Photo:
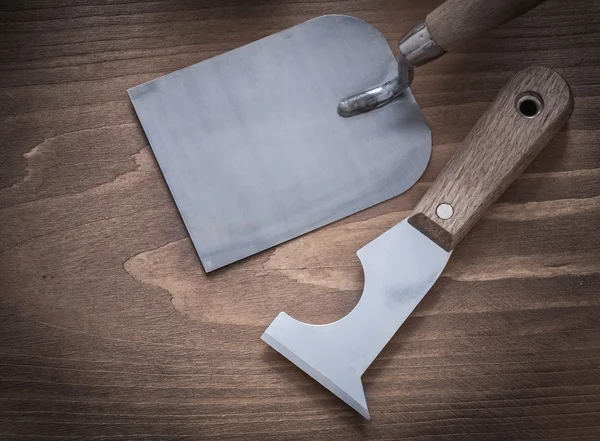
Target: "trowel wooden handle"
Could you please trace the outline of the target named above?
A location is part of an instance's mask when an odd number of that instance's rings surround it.
[[[451,51],[459,47],[464,43],[521,15],[543,2],[545,0],[447,0],[426,17],[425,23],[433,40],[445,51]]]
[[[574,105],[571,89],[565,80],[553,70],[542,67],[529,67],[515,75],[499,93],[495,100],[479,120],[415,208],[407,221],[447,251],[453,249],[494,201],[498,198],[569,119]]]

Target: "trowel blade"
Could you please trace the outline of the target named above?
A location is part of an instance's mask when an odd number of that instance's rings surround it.
[[[213,270],[308,232],[402,193],[416,182],[426,167],[431,151],[430,130],[412,94],[409,90],[393,103],[376,111],[348,119],[337,115],[337,103],[349,94],[395,78],[398,65],[384,36],[374,27],[358,19],[345,16],[326,16],[317,18],[232,51],[130,89],[129,95],[206,272]]]

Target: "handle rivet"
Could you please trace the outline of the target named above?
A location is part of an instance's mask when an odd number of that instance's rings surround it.
[[[453,215],[453,208],[450,204],[446,203],[442,203],[437,206],[436,211],[437,216],[441,219],[446,220],[452,217]]]

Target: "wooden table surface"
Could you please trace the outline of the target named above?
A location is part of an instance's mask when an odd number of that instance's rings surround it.
[[[423,177],[407,194],[207,276],[199,262],[127,96],[126,89],[325,13],[349,14],[371,21],[392,43],[441,2],[437,0],[267,1],[113,0],[0,1],[0,439],[47,440],[89,439],[354,440],[600,440],[600,3],[596,0],[551,0],[517,20],[418,71],[413,90],[433,131],[433,157]],[[405,217],[511,74],[533,63],[555,68],[570,82],[577,100],[571,121],[458,247],[441,278],[363,377],[373,420],[364,419],[258,339],[279,310],[313,323],[329,323],[350,311],[361,294],[363,274],[355,251]]]

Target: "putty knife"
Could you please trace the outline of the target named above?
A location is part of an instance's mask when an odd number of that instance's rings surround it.
[[[295,320],[283,312],[278,315],[262,336],[263,340],[365,417],[369,417],[361,376],[439,277],[455,247],[487,209],[516,178],[567,121],[573,111],[573,98],[569,86],[558,73],[544,67],[531,67],[516,74],[499,93],[494,102],[479,120],[408,218],[362,248],[357,253],[364,270],[365,282],[362,296],[355,308],[346,316],[330,325],[311,325]]]

